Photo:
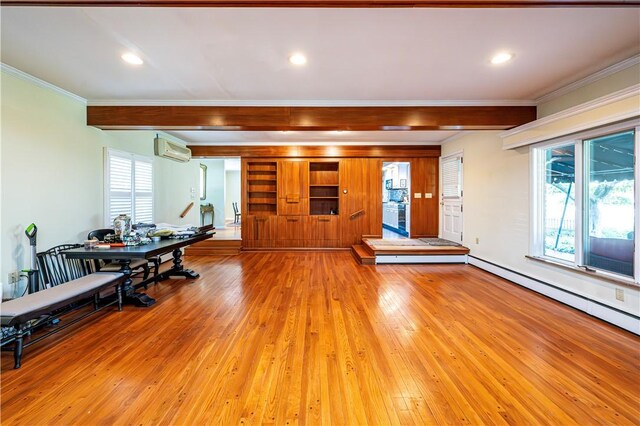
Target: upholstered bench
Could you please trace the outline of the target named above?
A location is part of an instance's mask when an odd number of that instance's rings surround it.
[[[115,272],[96,272],[67,282],[59,285],[4,302],[0,304],[0,317],[2,326],[14,326],[16,331],[14,345],[14,354],[15,368],[20,368],[23,349],[39,340],[72,324],[88,315],[88,313],[64,326],[26,344],[23,344],[23,337],[28,328],[28,322],[78,301],[94,296],[94,310],[90,314],[116,303],[118,304],[118,310],[122,310],[122,301],[121,284],[124,279],[123,274]],[[109,286],[115,286],[117,296],[117,300],[98,308],[97,296],[100,291]]]

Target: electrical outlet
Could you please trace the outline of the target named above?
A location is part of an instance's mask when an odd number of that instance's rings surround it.
[[[475,243],[478,244],[479,244],[479,237],[476,237],[475,239]]]
[[[19,280],[19,272],[15,271],[16,272],[10,272],[8,275],[8,283],[11,285],[17,283]]]
[[[624,301],[624,290],[620,288],[616,288],[616,300],[620,301]]]

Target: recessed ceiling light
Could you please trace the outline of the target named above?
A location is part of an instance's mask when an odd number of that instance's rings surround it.
[[[121,58],[126,62],[133,65],[141,65],[143,64],[143,60],[138,56],[130,52],[129,52],[122,55]]]
[[[307,63],[307,59],[303,54],[299,53],[292,54],[289,58],[290,63],[294,64],[299,66],[304,65]]]
[[[497,65],[505,63],[511,60],[512,59],[514,55],[510,53],[506,52],[501,52],[492,57],[491,62],[492,64]]]

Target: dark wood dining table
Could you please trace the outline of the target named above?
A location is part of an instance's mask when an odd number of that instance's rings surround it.
[[[125,276],[122,289],[125,302],[133,303],[139,306],[149,306],[155,303],[155,299],[143,293],[138,293],[133,285],[130,264],[133,259],[149,259],[169,253],[173,253],[173,264],[171,268],[159,274],[158,280],[174,277],[196,278],[200,275],[193,270],[184,268],[182,264],[182,248],[213,237],[211,233],[204,233],[181,239],[164,239],[160,241],[138,246],[114,247],[109,249],[85,248],[84,247],[65,251],[66,257],[73,259],[95,260],[100,259],[115,261],[119,262],[121,266],[121,271]]]

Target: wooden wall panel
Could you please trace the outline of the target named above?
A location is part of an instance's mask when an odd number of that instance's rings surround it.
[[[411,238],[430,237],[437,237],[439,226],[439,199],[438,195],[439,181],[439,159],[435,158],[421,158],[411,160],[411,213]],[[431,193],[433,198],[425,198],[425,193]],[[422,198],[416,198],[415,193],[420,193]]]
[[[265,158],[323,158],[327,159],[350,158],[407,158],[430,157],[439,157],[441,153],[441,145],[382,145],[378,146],[368,145],[328,146],[209,146],[191,145],[192,156],[197,158],[220,157]]]

